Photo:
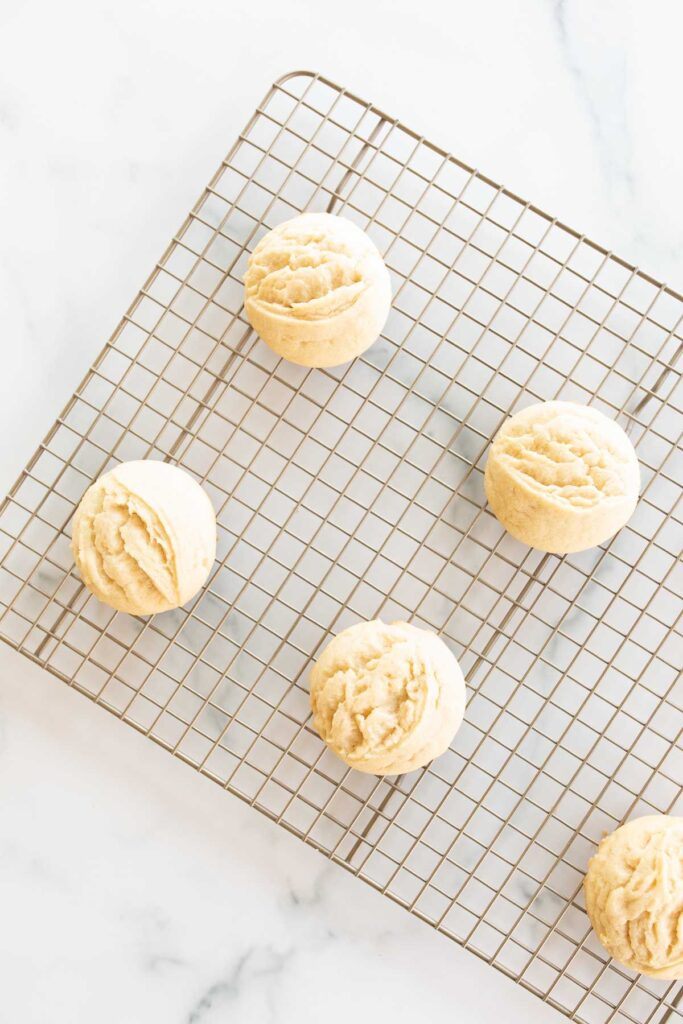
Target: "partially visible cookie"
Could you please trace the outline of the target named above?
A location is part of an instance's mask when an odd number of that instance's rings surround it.
[[[683,818],[666,815],[653,815],[639,818],[624,825],[602,840],[595,855],[591,858],[584,884],[587,911],[595,932],[611,956],[628,968],[661,979],[683,979]]]
[[[360,771],[380,775],[405,773],[424,766],[447,749],[463,718],[466,696],[463,675],[453,654],[435,634],[403,622],[388,624],[376,620],[357,624],[342,631],[327,646],[312,670],[310,691],[314,726],[322,738],[344,762]]]
[[[569,402],[554,401],[530,406],[507,420],[496,435],[487,459],[485,474],[486,495],[494,514],[514,537],[530,546],[547,552],[570,553],[594,547],[611,537],[629,520],[636,506],[640,484],[639,466],[633,446],[619,425],[595,409]]]

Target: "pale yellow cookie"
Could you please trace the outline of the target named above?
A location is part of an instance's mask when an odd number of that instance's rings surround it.
[[[530,406],[507,420],[500,429],[491,446],[485,469],[485,490],[491,508],[504,527],[516,538],[534,548],[559,554],[580,551],[596,546],[611,537],[629,520],[636,506],[640,484],[639,466],[632,444],[619,425],[595,409],[574,403],[555,401]]]
[[[162,462],[140,460],[121,464],[99,478],[84,494],[74,516],[72,528],[72,552],[83,581],[97,598],[115,609],[137,615],[149,615],[181,606],[194,596],[205,582],[215,558],[216,546],[216,519],[209,498],[191,476],[177,467]]]
[[[597,853],[590,860],[584,885],[587,911],[595,932],[610,955],[628,968],[661,979],[683,979],[683,818],[666,815],[653,815],[639,818],[622,826],[601,841]]]
[[[403,622],[388,624],[376,620],[357,624],[342,631],[326,647],[311,672],[310,692],[314,726],[322,738],[345,763],[360,771],[380,775],[405,773],[425,765],[447,749],[463,718],[466,696],[464,678],[454,655],[436,635]]]
[[[245,312],[256,332],[277,354],[292,362],[311,367],[328,367],[342,364],[363,353],[378,337],[386,321],[391,303],[391,288],[389,274],[375,245],[363,231],[350,221],[332,214],[306,213],[279,225],[260,240],[249,259],[245,280]]]

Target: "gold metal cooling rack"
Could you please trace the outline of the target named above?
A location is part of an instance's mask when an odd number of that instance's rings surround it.
[[[11,645],[569,1016],[589,1024],[681,1020],[679,984],[636,977],[610,961],[588,927],[580,888],[595,841],[631,815],[683,811],[682,682],[681,470],[683,298],[442,151],[364,101],[316,74],[296,72],[271,88],[0,510],[0,631]],[[309,724],[307,667],[328,637],[360,618],[407,619],[439,632],[459,658],[470,688],[466,719],[449,752],[420,772],[393,781],[354,773],[327,752]],[[644,488],[635,516],[608,546],[563,558],[529,550],[504,533],[485,505],[482,470],[490,440],[507,414],[533,401],[561,397],[591,404],[621,421],[638,449]],[[68,547],[72,511],[90,482],[116,461],[144,457],[176,461],[203,483],[218,513],[219,555],[208,585],[189,607],[145,620],[115,614],[87,594],[75,573]],[[383,336],[362,358],[339,370],[307,370],[278,360],[250,329],[242,311],[242,279],[249,252],[266,229],[305,209],[339,211],[370,232],[393,274],[394,305]]]

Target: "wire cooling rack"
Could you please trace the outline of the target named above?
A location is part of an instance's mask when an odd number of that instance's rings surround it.
[[[678,1018],[679,985],[639,978],[611,962],[589,929],[580,890],[587,860],[600,836],[634,814],[681,811],[683,692],[681,681],[681,463],[682,387],[676,365],[683,349],[682,298],[317,74],[287,75],[270,90],[0,510],[2,636],[29,657],[576,1020],[647,1022]],[[460,660],[470,688],[466,720],[446,755],[410,777],[381,779],[352,772],[325,749],[309,723],[307,675],[311,660],[330,636],[360,618],[407,619],[439,632]],[[508,413],[533,401],[560,397],[590,403],[624,424],[638,450],[644,486],[635,516],[608,546],[563,558],[529,550],[506,534],[485,506],[482,471],[490,439]],[[144,620],[114,613],[88,595],[75,573],[68,547],[72,511],[90,482],[116,461],[144,457],[176,461],[202,481],[218,512],[219,558],[206,589],[186,608]],[[362,358],[339,370],[307,370],[278,360],[250,329],[242,311],[242,280],[248,254],[266,229],[305,209],[339,211],[370,232],[391,270],[395,302],[383,336]]]

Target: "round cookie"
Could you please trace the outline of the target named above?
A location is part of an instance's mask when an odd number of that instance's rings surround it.
[[[660,979],[683,979],[683,818],[666,815],[653,815],[639,818],[622,826],[601,841],[597,852],[590,860],[584,885],[587,911],[594,930],[610,955],[626,967]]]
[[[375,620],[357,624],[342,631],[326,647],[311,672],[310,694],[314,726],[322,738],[345,763],[359,771],[380,775],[407,773],[425,765],[447,749],[463,718],[466,698],[465,682],[457,661],[446,645],[435,634],[403,622],[388,624]]]
[[[245,278],[245,312],[253,328],[277,354],[297,364],[313,367],[327,367],[340,365],[363,353],[378,337],[386,321],[391,306],[391,286],[388,272],[375,245],[365,233],[350,221],[331,214],[305,213],[276,227],[261,239],[250,257]]]
[[[581,551],[595,546],[608,539],[628,521],[636,506],[640,483],[639,465],[632,444],[620,426],[595,409],[569,402],[553,401],[530,406],[508,419],[495,437],[488,456],[485,472],[485,489],[489,504],[502,525],[517,539],[537,549],[560,554]]]
[[[72,530],[72,553],[84,583],[99,600],[118,610],[136,615],[148,615],[178,607],[186,603],[204,584],[215,558],[216,546],[216,519],[210,499],[192,477],[177,467],[163,462],[142,460],[123,463],[106,473],[90,486],[83,496],[74,516]]]

